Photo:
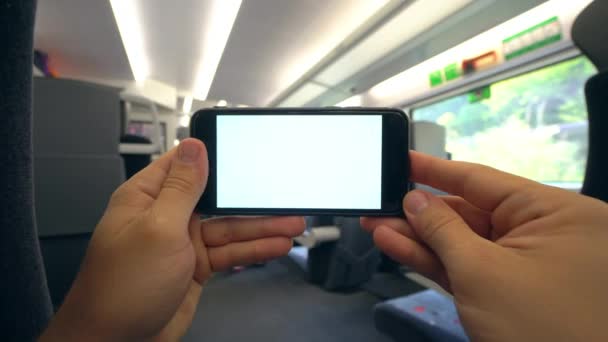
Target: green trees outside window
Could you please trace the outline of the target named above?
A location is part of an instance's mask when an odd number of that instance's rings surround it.
[[[587,116],[584,94],[584,84],[596,71],[593,65],[583,56],[489,85],[490,97],[476,102],[475,96],[464,94],[413,110],[412,116],[415,121],[431,121],[447,127],[447,151],[451,153],[453,159],[480,163],[542,182],[568,187],[578,187],[583,182],[587,150]]]

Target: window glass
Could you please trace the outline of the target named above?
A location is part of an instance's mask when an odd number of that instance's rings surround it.
[[[584,84],[596,71],[593,65],[584,57],[576,58],[495,83],[473,92],[457,96],[426,106],[415,109],[412,114],[415,121],[429,121],[445,126],[447,135],[446,148],[454,160],[469,161],[488,165],[512,173],[549,184],[570,188],[580,187],[584,177],[587,148],[588,125],[584,95]]]

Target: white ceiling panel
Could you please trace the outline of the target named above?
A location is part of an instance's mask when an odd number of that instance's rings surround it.
[[[225,99],[230,102],[257,105],[265,105],[305,72],[388,0],[328,0],[322,1],[244,0],[211,89],[210,98]],[[132,74],[108,0],[45,0],[39,2],[36,36],[36,46],[48,52],[60,75],[85,79],[108,79],[133,80]],[[202,41],[208,20],[207,16],[213,0],[122,0],[132,1],[141,23],[143,53],[148,59],[149,77],[175,87],[179,93],[186,94],[192,91],[201,56]]]
[[[345,38],[376,10],[388,1],[382,0],[326,0],[322,1],[244,0],[242,6],[210,93],[212,98],[226,98],[238,103],[245,103],[253,105],[265,105],[283,91]]]
[[[375,32],[366,38],[351,50],[338,59],[315,77],[316,81],[330,85],[336,85],[350,76],[354,74],[415,37],[421,33],[429,29],[438,22],[470,3],[473,0],[453,0],[447,1],[438,6],[436,0],[418,0],[403,10]]]
[[[209,98],[256,106],[266,105],[281,95],[296,81],[388,2],[388,0],[320,0],[316,1],[290,0],[243,0],[240,9],[211,87]],[[39,0],[35,38],[36,47],[49,53],[52,64],[61,76],[91,80],[111,80],[115,83],[133,80],[133,76],[110,5],[109,0]],[[201,58],[205,35],[213,2],[223,0],[129,0],[137,11],[142,33],[141,42],[147,62],[149,77],[176,89],[181,96],[192,92]],[[378,56],[385,54],[422,32],[436,21],[469,2],[482,0],[415,0],[393,26],[392,31],[379,28],[377,36],[362,40],[365,44],[352,50],[314,78],[317,84],[308,83],[305,90],[292,96],[287,103],[322,92],[339,81],[365,69],[366,65],[376,63]],[[402,31],[398,38],[393,34],[395,27]],[[432,9],[441,5],[443,14]],[[422,7],[417,13],[408,10]]]

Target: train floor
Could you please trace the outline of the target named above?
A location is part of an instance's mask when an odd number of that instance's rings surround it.
[[[331,293],[307,282],[303,271],[292,262],[289,258],[285,257],[260,267],[248,268],[240,272],[219,274],[212,278],[204,288],[199,307],[191,327],[183,341],[187,342],[202,341],[265,341],[288,341],[292,342],[307,341],[347,341],[351,342],[368,341],[389,342],[388,338],[376,331],[373,321],[372,308],[380,299],[364,291],[346,293]]]

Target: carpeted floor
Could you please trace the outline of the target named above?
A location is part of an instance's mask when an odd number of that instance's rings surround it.
[[[379,302],[377,298],[363,291],[346,294],[328,292],[306,282],[304,272],[286,257],[257,268],[249,268],[239,273],[219,274],[210,281],[204,289],[199,308],[191,328],[183,342],[202,341],[252,341],[287,341],[291,342],[308,341],[346,341],[350,342],[367,341],[389,342],[388,338],[377,332],[374,327],[372,312],[373,305]]]

